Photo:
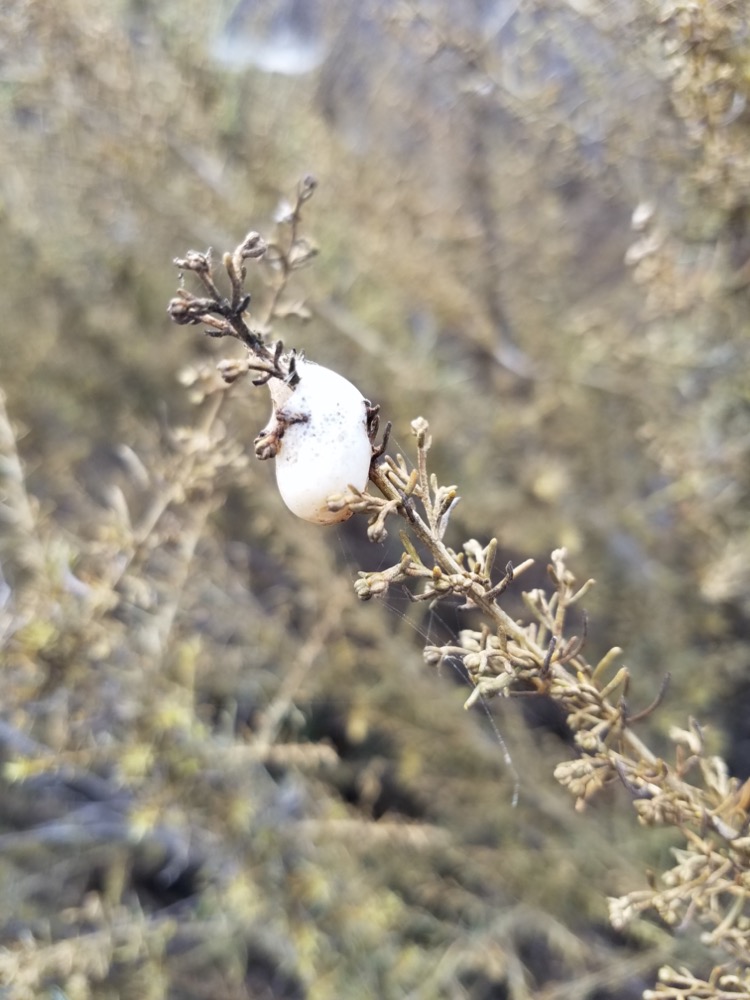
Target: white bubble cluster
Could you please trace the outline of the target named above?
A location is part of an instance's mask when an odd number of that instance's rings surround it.
[[[297,370],[300,380],[292,392],[284,384],[270,385],[274,406],[274,418],[285,425],[276,456],[276,477],[281,496],[288,508],[299,517],[320,524],[329,524],[344,520],[351,516],[351,510],[330,511],[326,502],[331,495],[344,493],[350,485],[363,491],[367,483],[372,451],[367,426],[367,402],[355,386],[336,372],[308,361],[298,361]]]

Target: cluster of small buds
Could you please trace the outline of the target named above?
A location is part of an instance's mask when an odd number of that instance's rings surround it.
[[[590,799],[608,783],[616,778],[616,772],[612,762],[605,758],[583,757],[575,760],[563,762],[557,765],[554,770],[554,776],[558,782],[568,789],[577,800],[582,803]]]
[[[653,989],[646,990],[643,994],[643,1000],[683,1000],[687,997],[710,998],[717,1000],[746,1000],[750,995],[750,972],[740,974],[729,972],[723,967],[715,967],[708,980],[698,979],[686,968],[677,969],[665,964],[658,973],[659,984]]]

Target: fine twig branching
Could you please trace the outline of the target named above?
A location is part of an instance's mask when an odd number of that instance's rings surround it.
[[[376,492],[352,489],[329,500],[331,511],[345,508],[368,519],[367,535],[372,542],[383,541],[391,523],[400,522],[401,557],[393,566],[359,574],[353,589],[362,601],[384,596],[396,583],[406,586],[413,600],[434,603],[456,598],[479,614],[481,625],[461,631],[449,644],[425,646],[424,657],[430,666],[460,660],[474,687],[465,707],[487,698],[547,696],[563,709],[577,749],[576,756],[553,769],[556,779],[571,792],[582,811],[606,788],[619,788],[628,795],[642,825],[672,827],[681,833],[684,845],[674,851],[675,864],[648,888],[609,900],[611,922],[620,930],[650,910],[672,928],[701,927],[703,941],[735,964],[718,970],[708,982],[701,983],[684,970],[662,969],[659,985],[647,994],[655,1000],[683,996],[732,997],[747,994],[750,933],[750,786],[729,777],[724,761],[706,752],[701,729],[694,720],[670,733],[676,756],[671,764],[649,748],[634,727],[658,709],[668,688],[668,675],[651,705],[634,711],[627,699],[630,670],[617,664],[623,651],[614,646],[594,664],[585,657],[588,621],[584,612],[579,633],[571,633],[570,618],[595,581],[578,583],[568,566],[565,548],[555,549],[548,564],[549,588],[523,592],[527,620],[514,618],[501,602],[532,564],[530,559],[495,570],[499,547],[496,538],[484,545],[471,538],[455,549],[446,541],[451,515],[460,499],[455,485],[442,485],[428,467],[431,438],[428,422],[420,417],[411,422],[416,446],[416,466],[387,452],[387,436],[377,445],[377,408],[368,417],[373,450],[369,479]],[[168,310],[177,323],[204,324],[210,336],[233,336],[247,347],[247,359],[220,363],[219,371],[228,383],[251,371],[261,373],[256,383],[278,377],[294,384],[294,352],[285,353],[280,342],[266,343],[290,273],[310,260],[313,250],[298,232],[301,206],[313,193],[314,183],[304,180],[286,220],[290,239],[283,249],[252,232],[234,252],[223,257],[232,295],[224,298],[218,290],[210,254],[190,253],[176,265],[197,275],[207,295],[199,298],[181,288]],[[266,256],[276,276],[269,307],[261,324],[248,321],[249,296],[245,292],[246,263]]]

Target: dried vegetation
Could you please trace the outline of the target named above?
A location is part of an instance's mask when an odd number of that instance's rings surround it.
[[[528,2],[479,17],[471,4],[396,4],[386,20],[365,4],[345,13],[322,6],[329,56],[311,77],[230,76],[200,46],[215,27],[172,6],[15,3],[0,28],[4,65],[3,127],[12,138],[0,151],[4,285],[0,627],[3,673],[0,987],[9,998],[424,997],[736,998],[750,996],[747,713],[720,700],[747,698],[748,441],[748,36],[741,4]],[[371,491],[338,498],[361,515],[330,532],[293,521],[249,452],[266,415],[266,390],[247,383],[290,374],[284,340],[353,379],[408,438],[376,458]],[[193,252],[176,261],[184,276],[171,317],[241,341],[240,352],[218,364],[211,343],[168,336],[161,318],[173,278],[162,265],[184,246],[229,246],[250,225],[260,230],[223,258]],[[266,225],[285,178],[311,166],[322,182],[309,212],[321,255],[301,221],[309,184]],[[458,711],[456,678],[471,685],[468,714]],[[576,583],[570,566],[596,574],[598,587]]]

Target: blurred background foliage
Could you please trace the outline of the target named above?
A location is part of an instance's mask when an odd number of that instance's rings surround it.
[[[169,326],[164,310],[177,282],[171,260],[189,249],[231,249],[250,227],[268,234],[279,202],[308,170],[320,181],[304,223],[321,252],[293,289],[312,314],[274,332],[354,380],[394,423],[395,448],[410,452],[409,421],[421,413],[431,421],[435,470],[465,497],[452,522],[453,542],[498,535],[506,559],[537,558],[537,586],[550,548],[565,544],[580,575],[600,581],[589,602],[591,659],[614,643],[626,648],[634,705],[648,704],[670,671],[670,698],[643,730],[658,749],[669,724],[697,715],[737,776],[750,775],[750,567],[748,310],[750,282],[750,50],[745,3],[674,0],[418,0],[194,2],[4,0],[0,22],[0,167],[2,423],[2,776],[0,997],[93,998],[625,998],[639,996],[665,958],[711,967],[690,936],[676,943],[654,925],[626,939],[607,929],[605,895],[628,892],[668,858],[669,839],[635,826],[623,790],[580,816],[550,778],[553,763],[571,754],[563,724],[549,706],[489,706],[521,776],[520,806],[494,729],[484,712],[462,713],[462,678],[433,675],[420,659],[424,639],[459,627],[458,611],[415,612],[404,598],[358,607],[350,586],[358,570],[386,563],[391,552],[368,545],[360,518],[326,531],[293,520],[274,491],[272,469],[245,457],[268,412],[266,390],[236,392],[215,456],[191,455],[203,412],[178,372],[226,356],[213,342]],[[184,495],[174,488],[187,461],[197,468]]]

